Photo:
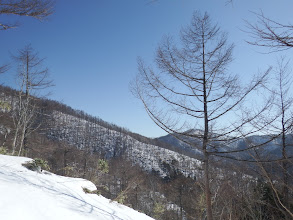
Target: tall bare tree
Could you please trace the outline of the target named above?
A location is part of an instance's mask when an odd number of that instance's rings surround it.
[[[292,98],[290,94],[290,88],[292,84],[291,73],[289,70],[289,63],[284,61],[283,57],[278,64],[278,68],[276,72],[278,89],[272,91],[276,96],[274,104],[274,108],[277,115],[276,120],[266,129],[273,133],[278,134],[281,139],[280,147],[282,151],[282,158],[280,158],[281,162],[278,164],[281,168],[280,172],[283,179],[278,179],[278,184],[283,186],[279,192],[273,183],[277,177],[276,175],[270,176],[263,165],[261,167],[269,181],[273,191],[274,191],[282,211],[285,210],[285,215],[291,216],[287,218],[293,218],[293,213],[290,209],[289,199],[290,195],[289,191],[292,191],[292,187],[289,180],[293,177],[290,173],[289,165],[293,162],[289,158],[293,156],[287,154],[291,143],[287,135],[291,133],[293,124],[292,121]],[[247,22],[249,33],[251,34],[251,38],[248,43],[255,46],[267,48],[270,53],[274,52],[278,52],[291,49],[293,48],[293,25],[289,23],[285,24],[268,18],[263,12],[255,13],[258,22],[252,23]],[[283,197],[282,199],[278,198],[280,193]]]
[[[20,132],[19,146],[19,150],[18,154],[19,156],[23,148],[26,144],[26,139],[32,128],[36,129],[39,125],[35,125],[35,119],[38,113],[37,106],[35,101],[35,97],[39,94],[37,92],[40,90],[45,89],[53,85],[51,80],[49,80],[49,74],[48,69],[43,67],[43,63],[44,59],[40,59],[37,53],[33,49],[29,44],[23,49],[19,51],[18,55],[14,57],[14,58],[18,64],[18,74],[17,78],[19,82],[19,94],[18,105],[14,112],[15,131],[15,135],[12,148],[14,153],[16,148],[16,144],[17,138]]]
[[[275,104],[277,108],[280,115],[279,126],[274,128],[279,128],[281,135],[282,162],[281,162],[283,181],[283,186],[282,193],[284,197],[284,204],[288,207],[289,191],[289,186],[288,188],[289,180],[289,167],[288,153],[287,153],[289,145],[286,135],[292,132],[293,125],[292,116],[292,112],[293,100],[289,92],[290,87],[292,83],[292,77],[290,77],[291,73],[288,69],[289,64],[282,59],[279,63],[279,67],[277,73],[278,90],[275,92],[278,96],[277,102]]]
[[[200,140],[200,144],[195,144],[195,142],[188,142],[193,146],[199,149],[203,155],[205,182],[206,212],[208,220],[213,219],[211,191],[210,186],[210,156],[214,154],[218,151],[217,147],[221,141],[228,141],[228,135],[231,141],[240,130],[243,134],[243,127],[251,121],[253,117],[248,118],[236,124],[235,113],[247,98],[257,87],[261,85],[269,70],[259,77],[255,78],[253,83],[245,88],[241,88],[236,75],[232,75],[228,73],[227,68],[232,59],[232,51],[234,46],[227,41],[227,34],[221,31],[217,25],[212,24],[211,20],[208,14],[201,15],[199,12],[195,12],[192,20],[191,25],[181,31],[181,48],[176,47],[171,37],[166,37],[158,48],[155,59],[157,67],[155,70],[145,65],[141,59],[138,60],[138,68],[139,72],[136,79],[132,85],[132,89],[135,94],[142,102],[151,119],[160,127],[169,133],[186,142],[186,137],[190,139]],[[189,129],[197,129],[190,132],[185,132]]]
[[[275,76],[272,80],[272,84],[267,89],[267,93],[273,94],[273,99],[270,114],[263,117],[259,117],[258,120],[254,121],[253,126],[258,128],[265,127],[262,131],[268,138],[267,144],[272,143],[278,147],[281,155],[276,158],[276,155],[266,155],[260,150],[254,149],[255,153],[254,156],[258,162],[259,167],[270,186],[274,195],[277,199],[276,200],[277,208],[289,219],[293,217],[293,213],[290,208],[292,201],[290,198],[290,193],[292,193],[292,182],[289,180],[292,179],[292,169],[289,167],[292,166],[292,155],[290,155],[289,150],[292,146],[291,134],[293,126],[292,115],[293,100],[290,94],[290,88],[292,81],[291,72],[289,68],[289,62],[284,58],[278,59],[278,65],[275,69]],[[264,157],[267,157],[264,164]],[[275,167],[272,169],[268,168],[270,167]]]

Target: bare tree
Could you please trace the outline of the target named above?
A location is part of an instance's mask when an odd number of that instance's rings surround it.
[[[292,166],[292,155],[288,155],[288,151],[292,144],[289,137],[292,131],[292,107],[293,101],[289,91],[292,84],[291,72],[289,70],[289,62],[285,62],[284,57],[278,63],[278,67],[276,71],[276,84],[278,88],[273,90],[268,88],[275,96],[273,108],[272,112],[274,112],[276,120],[269,124],[271,125],[266,127],[266,131],[280,138],[280,142],[281,156],[278,162],[274,162],[270,157],[266,160],[271,161],[270,166],[275,168],[273,172],[268,170],[268,166],[260,162],[258,164],[274,195],[275,201],[279,209],[283,212],[287,219],[291,219],[293,216],[290,201],[290,195],[292,192],[292,182],[289,180],[292,179],[292,174],[290,166]],[[255,13],[258,21],[254,24],[247,22],[248,29],[252,39],[248,41],[248,43],[255,46],[267,48],[271,54],[271,52],[279,52],[293,48],[293,25],[289,23],[287,24],[280,23],[265,16],[263,12]],[[254,125],[260,126],[264,120],[267,121],[272,119],[267,116]],[[257,153],[256,155],[257,160],[263,160],[257,156]]]
[[[0,15],[19,16],[33,17],[39,20],[43,20],[53,13],[53,9],[54,1],[52,0],[3,0],[1,1],[0,2]],[[6,30],[12,28],[18,27],[17,23],[1,22],[0,23],[0,30]]]
[[[290,137],[293,127],[292,114],[293,100],[290,94],[290,88],[292,81],[291,72],[289,68],[289,61],[286,61],[283,57],[278,61],[278,65],[275,69],[275,76],[272,82],[275,82],[275,89],[272,85],[267,88],[268,93],[273,94],[273,100],[270,112],[270,114],[263,117],[259,117],[253,124],[253,126],[258,128],[266,125],[262,132],[268,137],[270,137],[268,143],[273,142],[280,150],[280,155],[277,159],[275,155],[265,155],[260,150],[254,149],[255,153],[252,157],[255,157],[264,176],[269,183],[277,199],[276,201],[279,205],[281,211],[290,216],[293,217],[292,211],[290,211],[290,204],[289,200],[290,196],[290,191],[292,191],[292,184],[290,180],[292,177],[292,173],[290,166],[292,163],[292,155],[288,154],[288,150],[293,144]],[[270,165],[275,168],[270,173],[267,169],[268,165],[264,165],[271,161]],[[259,162],[264,159],[266,157],[266,163]],[[276,185],[279,186],[277,191]]]
[[[197,11],[192,18],[191,25],[181,31],[181,41],[182,48],[177,48],[170,37],[166,37],[158,48],[156,55],[157,70],[153,70],[151,67],[147,67],[141,59],[138,60],[138,67],[139,73],[132,85],[132,89],[134,93],[142,102],[146,110],[150,117],[156,124],[167,132],[186,142],[186,137],[190,139],[200,140],[200,144],[196,144],[192,142],[187,143],[201,150],[203,155],[205,182],[206,214],[208,220],[213,220],[211,191],[210,186],[210,156],[215,154],[218,150],[219,142],[223,141],[227,142],[230,135],[230,140],[234,139],[239,131],[243,132],[243,127],[256,116],[245,119],[238,123],[235,117],[235,114],[246,99],[256,88],[262,84],[269,70],[259,77],[255,78],[251,84],[245,88],[241,88],[236,75],[228,74],[227,68],[232,59],[232,55],[233,45],[227,43],[227,34],[223,33],[217,25],[212,24],[211,20],[208,14],[202,15]],[[188,132],[187,129],[195,129]],[[255,131],[249,131],[250,134]]]
[[[288,186],[289,182],[289,171],[288,167],[289,163],[288,156],[289,156],[287,152],[288,146],[286,135],[292,132],[293,123],[292,118],[292,110],[293,100],[289,93],[289,90],[292,83],[292,80],[290,76],[290,72],[288,70],[288,62],[284,62],[283,58],[279,63],[279,68],[277,73],[278,89],[276,93],[278,96],[277,102],[275,104],[277,108],[280,115],[280,119],[279,124],[281,124],[277,127],[281,132],[281,141],[282,157],[281,168],[282,166],[283,186],[282,193],[284,197],[284,203],[287,207],[289,196],[289,190]]]
[[[37,91],[45,89],[53,85],[51,80],[49,80],[49,73],[47,68],[43,68],[42,65],[44,59],[40,59],[37,53],[33,49],[29,44],[23,49],[19,51],[18,55],[13,58],[18,62],[18,74],[19,86],[18,105],[14,112],[15,135],[12,148],[13,150],[13,154],[15,153],[16,145],[17,138],[20,132],[19,146],[19,150],[18,154],[19,156],[24,146],[26,148],[26,139],[32,129],[34,130],[40,126],[35,124],[35,118],[37,117],[38,111],[35,98],[38,94]]]

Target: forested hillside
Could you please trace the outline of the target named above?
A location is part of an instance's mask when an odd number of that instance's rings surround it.
[[[19,140],[15,150],[16,154],[32,157],[39,157],[48,161],[53,172],[67,176],[80,177],[93,181],[102,195],[132,207],[158,219],[192,219],[196,216],[200,216],[204,207],[203,200],[203,183],[202,162],[194,158],[186,156],[191,153],[174,145],[160,143],[159,141],[146,138],[114,125],[54,101],[36,98],[34,99],[38,112],[27,136],[23,149],[19,149]],[[252,216],[272,216],[271,209],[266,208],[275,202],[269,199],[273,194],[267,181],[262,176],[259,169],[254,164],[253,168],[244,162],[227,160],[223,161],[214,160],[212,171],[213,176],[212,187],[217,193],[215,199],[215,208],[220,215],[227,216],[221,210],[231,208],[229,213],[238,218],[245,213],[248,219]],[[18,110],[18,102],[17,91],[1,86],[1,136],[2,152],[11,152],[14,138],[16,125],[13,119]],[[275,210],[273,215],[282,217],[282,212]],[[193,156],[202,159],[200,155],[193,154]],[[257,212],[253,207],[258,207]],[[180,150],[185,154],[179,154]],[[17,141],[21,137],[17,136]],[[169,150],[173,148],[177,151]]]

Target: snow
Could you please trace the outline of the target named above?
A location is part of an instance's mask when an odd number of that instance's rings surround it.
[[[56,220],[60,219],[81,220],[85,219],[106,220],[151,220],[152,218],[123,205],[111,201],[101,196],[94,194],[88,194],[84,193],[83,188],[87,188],[90,190],[96,190],[95,186],[92,182],[82,179],[59,176],[46,171],[40,173],[29,170],[20,164],[33,160],[29,158],[0,155],[0,219],[11,220]]]

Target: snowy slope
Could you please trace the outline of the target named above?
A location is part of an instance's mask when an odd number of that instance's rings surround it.
[[[163,163],[171,165],[185,176],[189,176],[193,178],[202,175],[200,172],[201,165],[200,161],[181,154],[155,145],[143,143],[128,135],[112,130],[106,128],[95,123],[56,111],[53,112],[49,127],[47,135],[50,139],[61,141],[64,141],[81,149],[87,148],[93,152],[99,152],[109,158],[122,154],[126,155],[128,159],[148,172],[155,171],[162,177],[168,176],[168,171],[161,167]]]
[[[91,190],[96,190],[95,185],[87,180],[60,176],[46,172],[40,173],[28,170],[20,164],[32,160],[28,158],[0,155],[0,219],[7,220],[46,220],[50,219],[55,220],[63,219],[78,220],[86,219],[105,220],[151,220],[152,218],[123,205],[112,202],[105,198],[94,194],[88,194],[84,193],[82,188],[85,187]]]

